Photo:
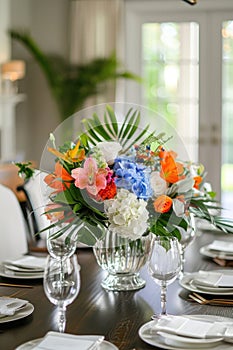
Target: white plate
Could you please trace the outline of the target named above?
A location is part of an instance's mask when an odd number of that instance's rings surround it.
[[[20,279],[39,279],[43,278],[44,274],[43,272],[24,272],[26,273],[13,271],[3,268],[5,267],[1,264],[0,267],[0,276],[9,278]]]
[[[214,251],[209,249],[207,244],[207,246],[200,247],[200,253],[205,256],[213,258],[217,258],[227,260],[233,260],[233,253],[232,255],[228,253]]]
[[[28,316],[34,311],[34,307],[31,303],[27,303],[25,306],[20,309],[21,310],[17,312],[13,315],[9,316],[7,316],[0,318],[0,324],[3,323],[11,322],[20,319],[24,318]]]
[[[213,295],[233,295],[233,288],[229,288],[213,287],[200,286],[194,285],[193,280],[197,275],[197,272],[193,273],[190,273],[185,275],[179,282],[180,285],[184,288],[190,291],[200,293],[207,293]],[[216,272],[224,273],[229,272],[229,270],[216,270]]]
[[[143,325],[139,330],[139,335],[142,340],[147,343],[151,345],[156,346],[163,349],[173,350],[177,349],[178,350],[186,350],[190,349],[195,350],[199,350],[202,348],[201,343],[195,345],[192,341],[192,343],[186,340],[189,338],[183,337],[175,336],[173,337],[185,338],[186,342],[183,342],[183,346],[181,345],[182,341],[179,342],[179,345],[173,345],[166,343],[164,338],[158,334],[154,333],[155,334],[151,335],[150,334],[151,329],[155,321],[150,321]],[[222,317],[211,315],[183,315],[183,316],[199,320],[206,321],[214,322],[216,321],[233,322],[233,318]],[[206,347],[211,348],[211,350],[232,350],[232,344],[223,342],[216,341],[216,339],[211,341],[206,339]],[[196,339],[193,341],[195,342],[198,340]]]
[[[32,340],[25,343],[16,348],[15,350],[29,350],[33,349],[36,345],[38,345],[42,338],[37,339],[33,340]],[[119,350],[115,345],[109,342],[104,340],[98,347],[98,350]]]
[[[189,282],[190,287],[192,287],[194,289],[202,290],[204,292],[219,292],[219,291],[224,293],[224,294],[229,292],[232,293],[233,293],[233,287],[226,287],[222,288],[220,287],[216,287],[200,285],[197,283],[193,281]]]
[[[209,348],[221,343],[222,345],[222,339],[224,339],[220,337],[215,339],[207,339],[191,338],[167,333],[160,331],[158,334],[162,337],[165,344],[177,347],[187,347],[191,349],[194,348]]]
[[[22,256],[17,258],[5,260],[3,263],[6,263],[11,264],[20,268],[33,269],[31,270],[37,269],[35,270],[41,269],[39,270],[43,269],[44,270],[46,262],[46,257],[38,257],[30,255],[24,255]]]

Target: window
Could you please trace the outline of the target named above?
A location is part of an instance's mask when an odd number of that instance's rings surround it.
[[[168,0],[160,1],[142,1],[126,0],[126,14],[125,18],[126,38],[126,49],[125,62],[127,67],[143,77],[144,83],[140,85],[132,82],[126,82],[126,102],[134,102],[152,109],[162,115],[166,122],[171,123],[183,140],[191,159],[196,160],[204,164],[207,172],[207,179],[217,192],[217,199],[221,199],[223,207],[230,208],[232,212],[227,215],[233,217],[233,154],[232,150],[233,144],[233,2],[229,0],[224,0],[220,2],[213,0],[200,0],[197,6],[190,6],[181,1]]]
[[[198,24],[193,22],[189,23],[166,23],[147,23],[142,25],[142,74],[145,81],[145,87],[142,92],[142,103],[146,106],[162,115],[178,132],[184,141],[190,158],[197,161],[198,157],[198,149],[197,145],[198,133],[198,71],[199,67],[198,56]]]
[[[229,21],[224,21],[222,24],[222,93],[222,155],[221,178],[222,200],[225,204],[226,208],[233,208],[233,20]]]

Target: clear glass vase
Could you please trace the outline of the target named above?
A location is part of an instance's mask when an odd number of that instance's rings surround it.
[[[115,233],[108,231],[103,239],[98,241],[94,246],[93,249],[97,262],[102,269],[107,271],[108,274],[101,284],[104,289],[116,291],[123,291],[136,290],[144,287],[146,282],[140,277],[139,273],[140,269],[144,266],[148,259],[151,242],[151,234],[136,240],[131,240],[127,238],[124,238]]]

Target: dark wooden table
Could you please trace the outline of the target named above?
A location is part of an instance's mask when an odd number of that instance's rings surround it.
[[[142,269],[141,276],[146,279],[146,287],[136,292],[108,292],[103,289],[100,284],[105,274],[97,265],[91,249],[78,249],[78,260],[81,267],[81,290],[76,300],[68,307],[66,332],[76,334],[103,334],[106,339],[118,346],[120,350],[143,350],[156,349],[141,340],[138,335],[139,327],[149,321],[153,313],[160,311],[160,299],[159,288],[148,275],[146,267]],[[12,350],[21,344],[30,340],[42,337],[50,330],[57,331],[57,308],[48,301],[43,290],[42,280],[33,281],[12,280],[1,278],[1,282],[29,283],[33,285],[33,289],[28,289],[8,287],[0,287],[0,295],[10,295],[15,292],[17,297],[29,300],[34,305],[35,309],[32,315],[20,320],[3,324],[0,324],[0,350]],[[177,280],[168,287],[168,312],[172,314],[209,314],[233,317],[233,307],[224,307],[201,305],[187,301],[178,295],[183,290]],[[233,236],[210,232],[200,232],[194,242],[187,248],[185,270],[190,272],[205,269],[220,268],[211,259],[203,257],[199,254],[199,248],[215,239],[222,237],[233,241]]]

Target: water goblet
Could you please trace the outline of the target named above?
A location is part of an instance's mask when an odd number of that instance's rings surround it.
[[[148,269],[149,273],[153,279],[160,287],[161,311],[159,315],[153,315],[152,318],[155,319],[159,318],[162,316],[167,315],[166,303],[167,299],[167,286],[173,282],[176,278],[179,273],[181,265],[181,260],[179,243],[177,239],[173,237],[172,238],[164,237],[157,237],[153,239],[151,252],[148,264]]]
[[[64,332],[66,324],[66,311],[67,305],[71,304],[74,301],[78,294],[80,289],[80,274],[79,272],[80,268],[78,264],[76,255],[74,255],[70,258],[62,259],[61,262],[51,256],[48,256],[45,269],[44,276],[43,284],[45,293],[47,297],[53,304],[58,306],[58,326],[59,332]]]
[[[47,248],[50,255],[56,259],[60,259],[58,260],[64,259],[73,255],[76,249],[76,243],[77,245],[75,234],[73,234],[74,229],[71,227],[67,228],[67,225],[63,224],[53,228],[48,231],[47,240]]]

